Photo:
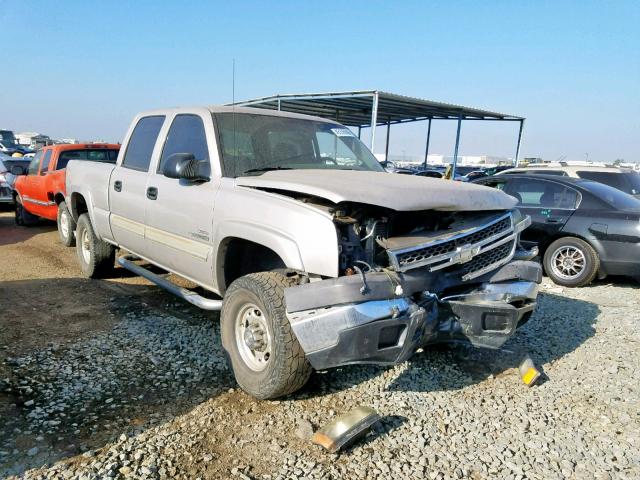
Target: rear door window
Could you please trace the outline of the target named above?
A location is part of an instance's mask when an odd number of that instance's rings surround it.
[[[197,115],[186,114],[176,116],[172,123],[167,136],[158,167],[158,172],[162,172],[168,158],[175,153],[188,153],[193,154],[196,160],[209,160],[208,147],[203,122],[201,117]]]
[[[513,179],[508,183],[507,193],[515,197],[519,202],[522,207],[541,208],[568,209],[575,209],[579,199],[578,194],[575,190],[560,184],[550,181],[531,179]]]
[[[150,116],[141,118],[136,125],[129,141],[125,155],[122,164],[123,167],[141,171],[148,171],[149,166],[156,141],[160,130],[165,120],[165,116]]]

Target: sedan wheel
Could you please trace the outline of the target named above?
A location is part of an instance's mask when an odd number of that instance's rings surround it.
[[[567,280],[572,280],[579,276],[585,269],[586,259],[584,253],[578,248],[571,246],[564,246],[555,250],[552,255],[551,262],[551,267],[555,275],[560,278]]]
[[[557,284],[569,287],[578,287],[587,285],[593,281],[597,274],[599,269],[599,258],[597,252],[586,242],[580,238],[570,237],[565,237],[556,240],[547,247],[543,261],[545,271],[550,278]]]

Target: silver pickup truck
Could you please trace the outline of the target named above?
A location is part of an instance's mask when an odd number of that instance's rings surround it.
[[[76,222],[77,256],[84,275],[91,277],[107,275],[114,267],[117,248],[125,250],[117,262],[202,308],[221,311],[221,339],[239,386],[256,397],[265,399],[286,395],[304,386],[313,370],[357,363],[392,364],[406,360],[420,347],[439,342],[464,342],[481,347],[498,348],[531,316],[535,303],[542,269],[530,259],[537,253],[520,247],[519,234],[531,221],[514,208],[517,200],[497,190],[453,181],[386,173],[372,154],[347,127],[320,118],[248,108],[207,107],[165,109],[146,112],[134,118],[115,165],[71,161],[67,168],[67,203]],[[136,260],[144,260],[193,282],[214,295],[199,295],[147,270]]]

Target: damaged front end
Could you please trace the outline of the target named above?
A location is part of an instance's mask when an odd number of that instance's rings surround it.
[[[336,210],[335,221],[340,238],[340,276],[291,287],[285,290],[287,314],[294,332],[313,368],[321,369],[357,363],[393,364],[406,360],[421,346],[445,342],[466,342],[478,347],[499,348],[528,320],[534,309],[542,271],[540,265],[531,261],[538,251],[522,249],[519,244],[519,233],[530,224],[530,219],[516,210],[496,212],[371,212],[359,205],[348,211]]]

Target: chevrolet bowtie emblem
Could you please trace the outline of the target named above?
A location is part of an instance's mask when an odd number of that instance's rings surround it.
[[[467,244],[456,248],[456,255],[457,263],[465,263],[469,261],[480,252],[481,246],[474,247],[473,248],[471,244]]]

